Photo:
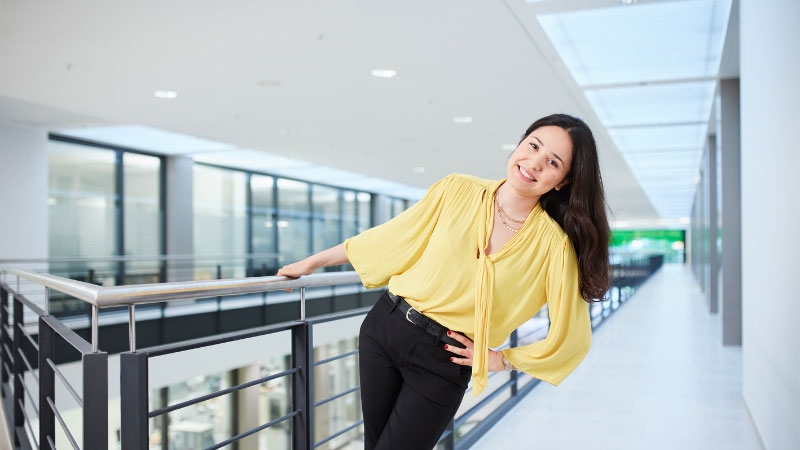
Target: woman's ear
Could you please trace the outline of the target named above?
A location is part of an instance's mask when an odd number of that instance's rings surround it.
[[[565,186],[568,184],[569,184],[569,179],[565,178],[565,179],[555,186],[555,190],[559,191]]]

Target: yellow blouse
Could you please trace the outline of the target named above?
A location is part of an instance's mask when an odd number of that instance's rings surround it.
[[[537,204],[520,230],[491,255],[485,253],[494,218],[493,199],[496,190],[505,180],[491,181],[453,173],[434,184],[420,201],[393,219],[344,241],[347,256],[366,287],[373,288],[387,285],[390,291],[405,298],[414,308],[448,328],[462,332],[476,343],[472,372],[473,394],[478,395],[488,384],[488,348],[500,346],[514,330],[531,318],[547,303],[551,325],[547,337],[539,342],[502,351],[506,358],[517,368],[534,377],[557,385],[578,366],[588,352],[591,342],[591,327],[587,303],[581,298],[576,254],[568,237],[558,224]]]

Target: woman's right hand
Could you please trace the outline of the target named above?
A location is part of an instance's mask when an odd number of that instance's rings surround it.
[[[304,275],[308,275],[312,273],[315,269],[309,264],[306,259],[293,263],[287,265],[282,267],[277,271],[276,276],[286,276],[292,278],[297,278]]]
[[[282,267],[277,271],[276,276],[284,276],[292,278],[297,278],[304,275],[311,275],[317,268],[347,263],[348,261],[344,247],[344,243],[337,246],[321,251],[302,260]]]

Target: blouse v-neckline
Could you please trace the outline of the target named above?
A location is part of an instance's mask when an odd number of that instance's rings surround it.
[[[530,227],[529,224],[539,215],[542,210],[539,201],[526,218],[524,222],[517,232],[513,233],[501,246],[491,253],[485,252],[488,246],[494,229],[495,211],[495,197],[498,189],[507,179],[503,179],[494,182],[489,185],[484,193],[482,201],[482,207],[484,220],[481,229],[479,229],[479,240],[478,244],[481,251],[487,258],[493,261],[503,257],[515,247],[516,242],[520,240]]]

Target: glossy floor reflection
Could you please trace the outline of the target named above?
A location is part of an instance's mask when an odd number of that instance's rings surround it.
[[[481,439],[471,450],[525,449],[568,450],[674,450],[758,450],[762,447],[741,395],[741,347],[722,347],[720,317],[708,313],[704,298],[688,268],[681,265],[666,264],[606,323],[595,332],[593,348],[581,366],[557,388],[544,383],[537,387]]]

